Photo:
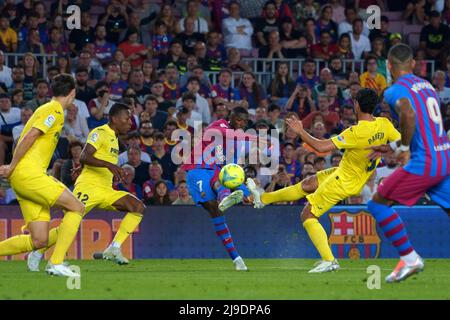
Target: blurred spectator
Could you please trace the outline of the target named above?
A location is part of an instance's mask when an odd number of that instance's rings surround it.
[[[443,71],[439,70],[437,71],[436,71],[433,77],[433,85],[434,85],[440,99],[441,105],[447,105],[450,101],[450,88],[446,87],[445,86],[445,74]]]
[[[293,24],[290,18],[287,17],[281,20],[280,35],[281,45],[285,50],[285,54],[286,58],[300,58],[298,57],[304,58],[308,56],[307,49],[307,42],[305,37],[298,31],[293,28]]]
[[[343,5],[344,3],[344,1],[338,0],[329,0],[331,1],[327,1],[331,4],[333,11],[332,20],[336,22],[338,24],[342,23],[345,19],[345,9]]]
[[[374,90],[380,95],[387,86],[386,80],[384,76],[378,72],[378,68],[377,59],[375,56],[368,56],[365,61],[365,68],[367,71],[360,75],[360,81],[362,88],[369,88]]]
[[[93,43],[95,40],[95,32],[91,25],[91,17],[89,12],[82,12],[81,17],[81,29],[73,29],[70,34],[69,39],[69,47],[72,56],[76,56],[78,52],[80,52],[86,43]]]
[[[247,71],[251,71],[251,68],[241,60],[241,58],[240,51],[236,48],[232,48],[232,47],[228,49],[228,59],[226,68],[231,70],[234,72],[239,72],[243,71],[243,72]]]
[[[144,199],[148,199],[152,197],[153,196],[155,191],[156,183],[163,180],[162,178],[163,170],[163,169],[160,163],[156,162],[152,162],[149,166],[149,178],[148,180],[144,182],[143,187]],[[173,185],[170,181],[164,180],[166,184],[166,186],[169,186],[171,190],[172,188],[173,190]]]
[[[136,175],[134,167],[128,164],[124,164],[122,167],[126,173],[125,177],[122,183],[117,184],[117,190],[125,191],[130,193],[137,197],[137,198],[141,200],[143,199],[143,195],[141,186],[135,183],[134,184],[135,175]]]
[[[190,196],[186,181],[182,181],[181,180],[177,187],[178,194],[178,198],[171,204],[173,205],[193,205],[195,204],[191,196]]]
[[[154,31],[152,38],[152,47],[154,56],[165,55],[169,52],[169,48],[170,44],[172,41],[172,36],[168,31],[167,25],[166,25],[164,21],[159,20],[155,22]]]
[[[252,25],[249,20],[241,17],[240,14],[240,4],[236,1],[231,1],[229,6],[230,8],[230,16],[222,21],[222,30],[224,38],[224,44],[226,49],[232,48],[236,48],[241,51],[241,55],[246,56],[250,56],[252,49],[252,37],[254,30]]]
[[[152,83],[151,88],[151,93],[156,99],[158,103],[158,105],[157,109],[161,111],[168,112],[172,110],[170,109],[174,109],[174,106],[172,102],[165,99],[163,95],[164,95],[164,87],[163,82],[159,81],[161,80],[157,80]]]
[[[146,120],[147,121],[140,121],[139,131],[140,139],[140,146],[141,150],[149,154],[153,153],[152,147],[153,143],[153,138],[154,130],[152,125],[150,121]]]
[[[178,80],[179,82],[179,74],[178,70],[176,66],[172,64],[169,64],[165,69],[166,79],[167,80],[163,82],[164,90],[163,97],[173,105],[175,105],[177,100],[181,95],[181,90]]]
[[[388,76],[390,77],[390,74],[387,69],[387,54],[384,40],[381,38],[375,38],[372,42],[372,50],[370,54],[370,56],[372,56],[376,57],[377,61],[377,72],[381,74],[386,80],[387,83],[389,83],[390,78],[388,80]]]
[[[204,34],[208,32],[209,30],[208,24],[206,20],[202,17],[198,15],[198,8],[199,10],[198,2],[195,0],[188,0],[186,3],[187,15],[186,17],[181,19],[178,23],[178,28],[181,32],[185,30],[184,27],[184,22],[187,17],[191,17],[191,18],[195,19],[195,24],[194,28],[195,32],[201,33]]]
[[[356,11],[355,7],[346,7],[345,10],[345,21],[339,23],[338,30],[338,36],[341,38],[342,34],[349,33],[353,32],[353,24],[354,20],[358,17],[357,11]],[[364,20],[363,25],[363,30],[362,34],[369,37],[369,33],[371,33],[368,28],[367,24]]]
[[[88,125],[89,129],[92,129],[107,123],[107,119],[108,115],[110,109],[115,102],[110,99],[109,89],[108,84],[104,81],[98,81],[95,87],[96,98],[92,99],[88,104],[88,108],[90,113],[90,117],[88,119]]]
[[[319,79],[319,83],[316,84],[312,90],[313,97],[316,101],[319,94],[323,94],[325,93],[326,85],[329,81],[333,80],[333,77],[330,69],[328,68],[324,68],[320,70]]]
[[[88,82],[89,76],[88,69],[84,67],[78,67],[76,70],[75,74],[76,86],[76,99],[78,99],[82,101],[86,104],[87,104],[93,99],[96,97],[96,93],[94,89],[87,84]]]
[[[328,66],[332,74],[332,78],[335,80],[341,90],[347,88],[349,82],[348,79],[348,75],[344,70],[344,65],[341,59],[336,55],[335,55],[330,58],[328,62]]]
[[[186,55],[183,51],[183,43],[178,39],[176,39],[171,42],[170,46],[170,50],[168,54],[162,55],[159,58],[158,69],[163,69],[169,66],[175,66],[180,73],[184,74],[187,70],[187,66]]]
[[[30,34],[29,36],[31,30],[38,30],[39,36],[39,40],[35,38],[32,40],[37,43],[39,41],[39,43],[43,44],[48,42],[48,36],[46,27],[39,26],[39,16],[34,11],[27,16],[26,21],[26,25],[22,26],[18,32],[17,36],[18,40],[19,48],[18,47],[19,52],[26,52],[26,48],[29,42]]]
[[[304,35],[306,39],[307,43],[307,49],[309,50],[312,45],[319,43],[321,37],[316,34],[316,22],[313,18],[309,18],[304,21]]]
[[[35,85],[35,80],[42,77],[39,71],[40,67],[39,68],[39,63],[36,57],[31,53],[29,52],[24,54],[22,62],[24,70],[23,88],[24,90],[24,98],[27,102],[33,98],[33,93]]]
[[[72,73],[71,66],[71,60],[68,55],[58,55],[57,58],[57,66],[60,74],[61,73],[66,73],[70,74]]]
[[[109,92],[111,95],[110,99],[114,100],[118,100],[122,98],[124,92],[128,86],[128,83],[120,78],[120,68],[118,64],[114,62],[112,62],[108,65],[107,69],[106,76],[104,80],[108,85],[109,87]]]
[[[86,118],[79,115],[78,108],[73,104],[67,108],[66,115],[64,125],[64,130],[69,141],[79,141],[82,143],[86,143],[89,134],[89,130]]]
[[[137,28],[129,28],[126,37],[127,41],[120,43],[119,47],[124,53],[126,59],[130,60],[133,67],[141,67],[143,63],[148,57],[148,51],[146,47],[141,43],[139,41],[138,33],[139,33]]]
[[[26,106],[34,111],[39,107],[44,104],[50,101],[50,99],[48,96],[49,89],[49,85],[46,80],[42,79],[37,79],[35,83],[36,90],[36,94],[34,98],[26,103]]]
[[[195,96],[195,105],[194,109],[200,116],[203,123],[207,124],[211,123],[211,114],[209,106],[208,101],[199,94],[200,86],[200,81],[196,76],[189,78],[187,85],[187,92],[189,92]],[[179,98],[176,103],[176,108],[180,108],[183,104],[182,98]]]
[[[155,68],[151,60],[147,60],[143,62],[142,68],[144,75],[144,84],[149,87],[151,86],[151,84],[157,80],[157,76]]]
[[[435,60],[440,68],[444,69],[446,66],[446,61],[448,50],[450,46],[450,27],[442,23],[440,13],[436,11],[432,11],[430,14],[430,23],[422,28],[420,35],[420,48],[425,50],[426,58],[431,60]]]
[[[274,0],[274,1],[276,8],[276,16],[280,21],[285,19],[289,19],[294,25],[296,22],[294,15],[286,0]]]
[[[152,124],[153,128],[154,128],[159,131],[163,131],[163,126],[167,119],[167,112],[162,111],[158,109],[158,102],[156,97],[152,95],[148,95],[145,100],[144,103],[144,110],[148,112],[150,116],[150,120]]]
[[[24,67],[21,65],[17,65],[12,68],[12,83],[10,87],[8,88],[10,93],[11,92],[15,89],[20,89],[23,91],[24,95],[24,100],[25,98],[25,89],[24,82],[25,76]]]
[[[330,111],[333,111],[338,113],[341,111],[341,107],[343,103],[343,101],[340,96],[339,93],[339,89],[337,83],[333,80],[331,80],[326,83],[325,88],[325,93],[328,98]]]
[[[306,19],[311,18],[315,20],[318,17],[320,9],[320,5],[319,3],[314,1],[315,0],[297,0],[294,7],[294,15],[296,20],[299,25],[301,25]]]
[[[220,71],[224,66],[227,59],[227,52],[225,48],[221,42],[221,37],[216,31],[212,31],[207,34],[206,53],[206,64],[208,70],[216,71]]]
[[[338,57],[342,59],[347,59],[351,60],[354,59],[354,55],[352,49],[351,39],[349,34],[348,34],[343,33],[340,37],[338,43],[338,49],[336,55]]]
[[[21,109],[25,107],[25,103],[23,97],[23,90],[21,89],[14,89],[11,94],[12,106],[13,107],[15,107]]]
[[[201,33],[195,31],[195,21],[197,20],[191,17],[187,17],[184,21],[184,31],[178,34],[176,37],[182,44],[183,48],[183,51],[187,54],[194,54],[194,46],[197,41],[201,41],[205,42],[206,41],[205,36]]]
[[[336,43],[338,38],[338,34],[337,25],[332,19],[333,11],[332,6],[328,4],[325,4],[321,9],[320,15],[316,22],[316,36],[320,37],[323,31],[328,31],[331,37],[332,41],[332,43]]]
[[[41,42],[38,29],[34,28],[30,28],[27,34],[27,38],[25,43],[19,42],[23,45],[21,45],[21,49],[18,51],[21,53],[30,52],[34,54],[38,54],[42,55],[46,53],[45,50],[44,46]]]
[[[369,178],[361,193],[362,200],[362,204],[367,204],[369,200],[371,200],[373,196],[376,192],[377,190],[377,186],[375,182],[377,177],[377,173],[375,170]]]
[[[371,50],[371,45],[368,37],[363,34],[363,20],[359,18],[355,18],[353,22],[353,32],[349,33],[351,39],[352,51],[355,59],[364,59]]]
[[[120,63],[119,61],[120,66],[121,78],[122,80],[127,82],[129,81],[132,68],[131,63],[130,61],[124,58]],[[123,55],[122,51],[119,48],[116,52],[116,53],[119,52]]]
[[[266,108],[268,105],[267,96],[265,90],[256,80],[255,75],[251,72],[244,72],[241,83],[239,91],[240,98],[248,102],[248,109],[255,109],[258,107],[262,107]]]
[[[50,54],[54,54],[58,55],[67,54],[69,53],[69,49],[67,45],[67,44],[64,43],[63,39],[63,35],[60,29],[56,27],[52,27],[50,30],[50,39],[49,43],[45,45],[45,53]]]
[[[268,41],[270,32],[274,31],[278,31],[280,26],[280,20],[276,16],[277,11],[276,9],[276,5],[274,1],[267,1],[264,6],[263,17],[259,19],[256,23],[255,27],[256,31],[256,47],[260,48],[268,45]]]
[[[163,22],[165,26],[167,34],[172,34],[177,33],[181,30],[178,30],[178,20],[175,16],[172,7],[169,3],[163,3],[160,8],[160,12],[158,14],[156,18],[156,21],[153,28],[156,31],[158,31],[158,22]],[[154,45],[153,48],[155,48]],[[171,41],[170,39],[169,42]]]
[[[74,72],[78,68],[82,67],[83,68],[87,68],[88,73],[89,77],[89,81],[95,84],[96,81],[103,80],[105,73],[99,61],[93,58],[93,54],[89,50],[85,48],[80,53],[77,59],[76,58],[76,63],[74,67]]]
[[[320,157],[316,157],[316,159],[314,161],[314,168],[316,172],[318,172],[324,170],[326,167],[326,161],[324,157],[318,156]]]
[[[116,45],[111,43],[106,40],[106,29],[105,25],[97,24],[95,28],[95,38],[94,42],[95,48],[95,56],[101,63],[104,66],[113,60],[113,54],[116,50]]]
[[[281,133],[283,131],[284,121],[284,120],[280,118],[281,112],[281,108],[277,105],[273,103],[269,105],[268,110],[268,115],[270,123],[276,129]]]
[[[295,158],[295,146],[291,143],[288,142],[283,145],[282,154],[282,156],[280,160],[280,164],[284,164],[287,174],[291,181],[291,184],[295,184],[300,181],[301,173],[301,163],[297,160]]]
[[[82,165],[80,160],[83,147],[83,145],[80,141],[74,140],[69,145],[69,159],[65,160],[62,165],[61,170],[60,177],[61,175],[61,181],[71,190],[73,190],[75,182],[78,177],[81,173]]]
[[[129,132],[126,138],[126,151],[123,152],[119,154],[119,160],[118,162],[119,166],[124,165],[122,164],[128,163],[128,149],[134,147],[135,149],[139,149],[140,153],[140,157],[141,161],[149,163],[151,162],[151,159],[149,154],[140,150],[140,134],[137,132]]]
[[[5,162],[6,156],[8,152],[12,152],[12,147],[13,137],[12,132],[14,127],[21,124],[21,113],[20,109],[16,108],[12,108],[11,103],[10,97],[6,94],[2,93],[4,94],[0,94],[0,118],[1,116],[0,125],[0,165],[3,165]]]
[[[389,38],[390,42],[389,43],[389,47],[392,47],[396,45],[397,44],[402,43],[402,35],[399,33],[392,33]]]
[[[13,127],[12,131],[13,143],[14,147],[16,145],[21,134],[27,122],[31,117],[33,115],[33,111],[29,108],[25,107],[23,107],[20,114],[21,124],[19,124]]]
[[[219,103],[215,105],[213,109],[213,114],[212,121],[214,121],[222,119],[227,119],[229,114],[229,111],[227,107],[224,103]]]
[[[286,110],[291,111],[291,110],[297,113],[299,119],[303,119],[312,112],[316,111],[314,100],[312,98],[312,94],[311,90],[305,85],[297,85],[291,96],[286,104]]]
[[[222,69],[218,75],[218,83],[212,86],[211,95],[214,104],[222,103],[226,105],[230,110],[237,106],[243,106],[243,102],[240,97],[239,90],[231,87],[231,83],[232,73],[229,69]]]
[[[284,165],[280,164],[278,169],[278,173],[272,176],[272,180],[270,184],[266,187],[265,191],[268,192],[272,192],[289,186],[292,185],[291,180],[288,175],[288,174]],[[282,203],[277,203],[280,204]]]
[[[3,43],[6,47],[7,52],[16,52],[18,47],[18,40],[16,31],[12,28],[10,26],[10,21],[6,15],[2,14],[0,17],[0,37]]]
[[[272,31],[270,31],[267,37],[267,45],[263,46],[259,49],[259,57],[262,58],[270,59],[274,58],[277,59],[281,59],[285,58],[286,51],[285,50],[280,42],[280,39],[279,32],[276,30]]]
[[[5,84],[7,88],[11,87],[13,81],[12,78],[12,69],[4,64],[5,60],[5,57],[3,51],[0,50],[0,82]]]
[[[119,0],[112,0],[110,4],[107,8],[105,14],[99,18],[99,23],[105,25],[107,34],[106,36],[106,40],[111,43],[116,45],[118,44],[120,35],[123,30],[127,28],[128,16],[124,6],[120,2]]]
[[[331,43],[332,38],[330,32],[326,30],[321,31],[320,39],[320,43],[316,44],[311,47],[311,54],[312,58],[317,59],[321,59],[326,60],[330,59],[333,55],[337,53],[338,49],[336,45]]]
[[[285,62],[280,62],[277,67],[277,71],[270,84],[268,90],[270,96],[270,100],[280,106],[284,108],[290,96],[290,92],[293,91],[296,84],[291,78],[289,70],[289,65]]]
[[[315,174],[316,172],[314,168],[314,164],[311,162],[306,162],[303,164],[302,171],[302,180],[306,178],[308,174]]]
[[[319,95],[318,100],[318,111],[312,112],[302,120],[303,124],[305,128],[310,128],[312,124],[312,121],[317,114],[323,115],[325,127],[327,132],[330,133],[336,128],[340,121],[340,118],[338,113],[329,110],[329,101],[327,96],[323,95]]]
[[[336,152],[331,155],[330,160],[331,167],[338,167],[342,159],[342,156],[340,152]]]
[[[297,84],[304,84],[306,85],[312,90],[317,83],[319,82],[319,78],[316,74],[316,65],[314,60],[309,58],[304,61],[303,66],[302,65],[303,70],[302,74],[297,78]]]
[[[418,76],[423,78],[427,78],[427,64],[425,50],[421,49],[418,49],[415,53],[414,57],[415,63],[416,61],[413,71],[414,74]]]
[[[360,82],[351,82],[348,91],[349,97],[344,102],[344,104],[353,106],[354,108],[354,101],[356,98],[356,96],[361,87],[362,86],[358,83]]]
[[[133,88],[134,89],[137,101],[141,104],[143,104],[146,96],[150,94],[151,94],[151,92],[150,88],[149,88],[144,85],[145,81],[144,76],[142,69],[133,69],[130,74],[129,81],[129,87]]]
[[[378,38],[382,39],[384,42],[384,46],[386,50],[387,51],[390,47],[389,39],[391,34],[389,31],[389,19],[386,15],[382,15],[380,19],[380,29],[375,28],[371,30],[369,36],[369,40],[373,43],[374,40]]]
[[[197,129],[201,129],[201,126],[203,122],[202,119],[202,114],[197,111],[196,108],[196,95],[190,92],[186,92],[182,95],[180,108],[182,108],[186,109],[189,113],[189,117],[187,120],[188,125],[192,127]]]
[[[169,190],[165,181],[159,181],[155,184],[154,188],[154,192],[153,196],[145,201],[145,204],[153,206],[155,206],[170,205],[171,203],[169,196]]]

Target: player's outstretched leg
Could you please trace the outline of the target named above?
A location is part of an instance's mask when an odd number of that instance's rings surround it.
[[[231,207],[243,201],[244,193],[242,190],[234,190],[232,193],[230,189],[229,189],[225,187],[218,182],[216,182],[216,187],[217,197],[219,204],[219,210],[223,212],[230,208]]]
[[[54,251],[46,268],[46,272],[51,275],[74,277],[79,277],[80,275],[69,268],[69,266],[63,264],[64,258],[78,231],[85,210],[85,206],[68,190],[65,190],[58,199],[55,205],[62,207],[67,210],[60,225],[56,243]]]
[[[34,272],[38,272],[39,270],[39,265],[44,255],[44,253],[56,243],[58,234],[59,227],[55,227],[57,228],[52,228],[49,232],[47,246],[37,250],[31,251],[27,258],[27,266],[29,271]]]
[[[393,272],[386,277],[386,282],[398,282],[406,279],[416,273],[421,272],[424,268],[424,263],[421,257],[416,252],[411,244],[402,220],[392,207],[389,206],[389,200],[383,198],[380,194],[376,193],[368,203],[368,209],[375,219],[385,235],[392,243],[399,253],[400,260]]]
[[[334,271],[339,269],[340,267],[337,261],[334,257],[332,253],[331,249],[328,243],[327,235],[324,229],[316,217],[312,214],[310,202],[304,208],[301,215],[301,219],[304,227],[308,234],[314,245],[318,251],[323,261],[316,263],[315,267],[308,272],[311,273],[321,273]]]
[[[227,225],[226,220],[224,215],[219,211],[217,201],[209,201],[201,204],[209,212],[211,219],[211,221],[214,226],[217,235],[222,242],[226,249],[235,266],[236,270],[241,271],[246,271],[248,270],[243,260],[238,253],[237,249],[235,247],[231,233]]]
[[[124,211],[128,212],[123,219],[115,236],[112,242],[102,254],[102,258],[108,260],[112,261],[120,265],[124,265],[129,263],[128,259],[124,257],[121,251],[121,245],[136,229],[142,220],[145,209],[145,205],[138,199],[131,195],[126,195],[126,196],[116,201],[113,205],[114,208],[119,211]]]

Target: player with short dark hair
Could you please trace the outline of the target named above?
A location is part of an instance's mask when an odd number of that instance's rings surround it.
[[[392,75],[394,84],[384,92],[384,100],[390,105],[393,115],[400,119],[401,140],[397,140],[389,145],[373,147],[373,158],[379,157],[383,153],[395,151],[399,163],[403,166],[395,170],[389,177],[385,178],[378,188],[377,192],[368,203],[368,208],[379,224],[385,235],[392,243],[399,253],[400,260],[393,272],[386,277],[386,282],[399,282],[424,269],[424,263],[411,244],[401,218],[391,206],[396,202],[405,205],[412,206],[426,193],[439,205],[450,214],[450,142],[445,132],[441,113],[439,96],[433,86],[426,80],[414,75],[413,71],[415,64],[411,48],[404,44],[398,44],[390,49],[388,56],[388,67]]]
[[[144,203],[128,192],[114,190],[112,186],[113,178],[122,181],[125,177],[125,170],[118,166],[119,149],[118,136],[127,133],[131,127],[131,114],[127,105],[120,103],[114,103],[109,112],[109,122],[91,131],[81,155],[81,162],[84,166],[80,175],[76,180],[73,194],[86,206],[83,217],[94,208],[127,212],[110,246],[101,254],[97,254],[93,258],[101,258],[113,261],[119,264],[129,264],[128,260],[121,253],[120,246],[136,228],[142,219],[145,208]],[[30,271],[39,271],[39,263],[48,247],[30,254],[28,259]],[[66,253],[78,230],[81,220],[72,225],[72,239],[64,249]]]
[[[358,124],[347,129],[337,136],[326,140],[320,140],[313,137],[304,129],[301,121],[294,117],[286,119],[287,125],[299,135],[303,141],[321,153],[345,149],[345,153],[338,167],[322,170],[294,185],[274,192],[259,194],[255,185],[248,181],[247,186],[253,195],[255,208],[260,208],[269,203],[285,201],[296,201],[306,196],[308,202],[302,211],[301,218],[302,223],[314,245],[321,255],[322,261],[313,268],[309,273],[320,273],[333,271],[340,268],[338,263],[335,259],[328,242],[327,235],[318,219],[336,204],[350,196],[359,195],[371,175],[377,166],[379,159],[370,160],[368,156],[370,152],[367,148],[371,146],[384,144],[389,141],[395,141],[399,139],[400,135],[389,120],[381,117],[377,118],[372,115],[377,103],[378,96],[376,92],[370,89],[361,89],[356,96],[355,107]]]

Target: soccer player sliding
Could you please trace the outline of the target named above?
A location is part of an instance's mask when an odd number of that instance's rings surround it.
[[[247,186],[253,195],[255,208],[261,208],[267,204],[284,201],[296,201],[306,196],[308,201],[301,214],[302,223],[322,259],[308,273],[321,273],[333,271],[339,269],[339,265],[332,253],[325,230],[318,220],[326,212],[339,202],[351,196],[359,195],[367,181],[377,166],[379,159],[369,160],[368,156],[371,152],[368,147],[381,145],[400,139],[400,134],[387,118],[375,117],[372,114],[378,102],[378,94],[372,89],[361,89],[358,93],[354,102],[358,123],[342,132],[341,134],[330,139],[319,140],[311,136],[303,127],[303,123],[294,117],[286,119],[287,125],[297,133],[303,141],[319,152],[323,153],[342,149],[346,149],[339,167],[324,170],[294,185],[273,192],[260,194],[257,190],[253,180],[247,178]]]
[[[426,192],[431,199],[450,214],[450,142],[444,129],[438,94],[428,81],[413,75],[415,64],[411,48],[404,44],[398,44],[390,49],[388,56],[388,67],[393,78],[394,84],[384,92],[384,99],[390,106],[393,113],[399,116],[400,123],[401,139],[388,145],[372,147],[373,153],[369,156],[374,159],[387,152],[395,151],[398,160],[403,166],[394,171],[389,177],[385,178],[372,199],[368,204],[368,209],[375,218],[386,236],[397,250],[400,260],[393,272],[386,277],[386,282],[399,282],[423,270],[424,266],[423,260],[417,253],[409,240],[406,230],[400,217],[391,206],[396,202],[409,206],[414,205]]]
[[[66,234],[67,240],[62,243],[56,242],[55,250],[59,250],[64,253],[64,257],[73,241],[79,228],[81,218],[95,208],[127,212],[121,223],[117,232],[111,244],[102,254],[102,258],[121,264],[128,264],[128,260],[123,256],[120,249],[121,245],[137,227],[141,221],[146,207],[142,202],[129,192],[114,190],[112,186],[114,177],[121,181],[125,178],[125,171],[117,166],[119,153],[118,136],[127,133],[131,127],[131,114],[127,104],[115,103],[109,111],[109,123],[91,130],[81,156],[81,161],[84,166],[80,175],[76,181],[73,193],[86,206],[83,215],[75,221],[71,221],[70,227]],[[39,271],[39,263],[48,247],[34,252],[28,256],[28,266],[30,271]],[[53,274],[48,265],[46,271]]]
[[[59,243],[50,259],[48,272],[57,275],[75,277],[79,275],[62,262],[66,253],[65,246],[69,247],[73,239],[70,235],[73,224],[79,223],[85,211],[85,205],[76,198],[64,184],[52,177],[48,176],[46,172],[55,149],[64,123],[64,112],[72,103],[76,95],[75,81],[70,74],[60,74],[55,77],[52,86],[53,97],[51,101],[39,107],[24,127],[10,164],[0,166],[0,176],[8,178],[17,197],[25,222],[23,230],[28,230],[29,234],[17,235],[0,242],[0,256],[14,255],[52,246],[55,242]],[[60,226],[49,230],[50,220],[50,209],[54,206],[63,208],[65,216]]]
[[[211,218],[211,222],[214,226],[217,236],[220,238],[235,266],[236,270],[246,271],[247,267],[238,252],[235,246],[229,229],[226,223],[223,212],[230,207],[242,201],[245,196],[250,196],[250,193],[244,184],[239,187],[230,194],[230,190],[221,185],[218,180],[221,165],[226,163],[226,153],[227,144],[232,143],[232,148],[237,151],[239,143],[244,143],[245,139],[250,140],[257,138],[246,134],[242,131],[247,125],[249,115],[246,109],[241,107],[235,107],[230,116],[230,120],[218,120],[209,125],[204,132],[201,141],[195,146],[188,163],[183,164],[182,168],[187,171],[187,182],[190,194],[193,198],[195,203],[200,205],[207,210]],[[220,143],[214,143],[217,134],[220,134]],[[232,153],[236,156],[237,152]]]

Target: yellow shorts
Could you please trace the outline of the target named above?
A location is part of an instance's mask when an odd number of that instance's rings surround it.
[[[10,182],[13,189],[16,194],[25,222],[24,228],[26,228],[30,222],[41,221],[49,222],[51,218],[50,213],[50,209],[56,202],[66,188],[64,184],[53,177],[49,176],[44,173],[24,172],[24,170],[15,170],[10,178]]]
[[[339,172],[334,168],[329,168],[331,169],[324,170],[317,173],[319,180],[319,175],[321,176],[321,180],[317,189],[314,193],[307,195],[306,197],[311,206],[311,213],[318,218],[320,217],[335,205],[341,201],[354,194],[354,192],[349,192],[344,186],[342,182],[339,177]]]
[[[93,209],[96,208],[115,211],[116,209],[112,206],[116,201],[128,195],[134,196],[132,194],[124,191],[115,190],[111,187],[105,187],[97,186],[85,183],[79,183],[81,184],[76,184],[73,193],[85,206],[85,215]]]
[[[329,169],[322,170],[316,173],[316,175],[318,182],[319,187],[320,185],[320,184],[324,182],[328,177],[336,171],[337,167],[333,167],[331,168],[327,168]]]

